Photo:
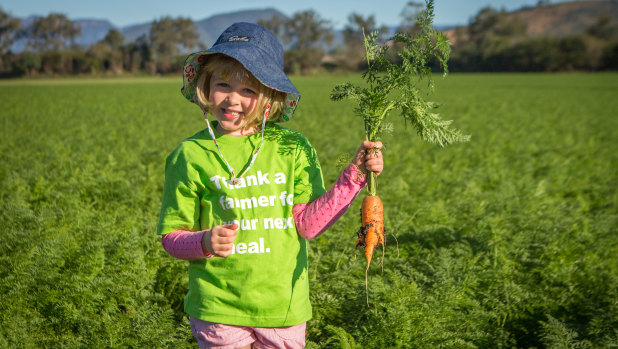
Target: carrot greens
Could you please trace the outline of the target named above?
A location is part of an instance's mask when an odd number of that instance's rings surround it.
[[[380,136],[389,126],[382,121],[393,111],[399,111],[406,123],[412,124],[421,138],[425,141],[443,146],[453,143],[468,141],[469,137],[457,130],[449,127],[452,121],[444,120],[436,113],[437,103],[424,100],[422,91],[417,85],[427,77],[427,87],[431,93],[434,87],[430,65],[434,60],[442,67],[445,77],[448,71],[447,63],[450,53],[450,44],[442,33],[432,27],[434,12],[433,0],[428,0],[425,8],[416,19],[418,31],[414,34],[398,32],[383,45],[377,43],[377,32],[365,35],[364,44],[368,68],[362,75],[365,85],[358,86],[348,82],[334,86],[330,98],[335,101],[348,98],[358,102],[354,112],[363,118],[366,139],[372,141],[380,140]],[[368,188],[370,195],[376,195],[376,177],[372,173],[368,180]],[[397,59],[393,60],[390,52],[396,50]]]

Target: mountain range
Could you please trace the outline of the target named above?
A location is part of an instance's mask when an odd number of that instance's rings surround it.
[[[288,18],[284,13],[272,8],[260,9],[238,11],[230,13],[218,14],[195,22],[199,36],[199,41],[203,43],[208,47],[214,43],[219,34],[231,24],[240,21],[256,23],[261,20],[267,20],[276,15],[283,18]],[[103,19],[74,19],[73,24],[81,28],[81,34],[75,38],[75,43],[83,47],[87,47],[103,39],[111,29],[119,30],[125,38],[125,43],[134,41],[142,35],[148,35],[151,22],[131,25],[123,27],[116,27],[110,21]],[[21,52],[25,47],[26,42],[29,38],[25,37],[15,41],[11,47],[12,52]],[[22,19],[22,29],[28,29],[38,17],[33,16]]]
[[[533,7],[526,7],[509,13],[525,22],[528,27],[528,35],[533,36],[543,35],[556,37],[583,33],[585,29],[596,21],[600,14],[605,13],[613,15],[615,21],[618,17],[618,1],[614,0],[604,1],[584,1],[580,0],[553,4],[544,4]],[[256,23],[260,20],[267,20],[276,15],[283,18],[288,18],[285,14],[274,8],[254,9],[214,15],[195,22],[199,35],[199,39],[206,47],[210,47],[219,35],[226,27],[235,22],[243,21]],[[83,47],[87,47],[103,39],[110,29],[118,29],[125,38],[125,42],[131,42],[143,35],[148,35],[151,23],[142,23],[118,28],[106,19],[74,19],[74,25],[81,27],[81,35],[75,39],[75,43]],[[11,48],[13,52],[19,52],[24,49],[27,37],[16,41]],[[37,17],[32,16],[22,19],[22,28],[29,28]],[[438,30],[442,30],[451,38],[456,26],[441,26]],[[334,46],[342,42],[341,31],[336,31]]]

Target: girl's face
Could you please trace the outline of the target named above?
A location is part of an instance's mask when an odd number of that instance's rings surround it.
[[[222,134],[236,136],[242,136],[256,132],[254,127],[243,131],[245,124],[245,119],[254,112],[257,103],[259,88],[248,82],[240,79],[233,74],[227,78],[222,77],[219,71],[215,71],[210,80],[210,85],[209,100],[211,104],[210,110],[214,117],[218,120],[217,131]]]

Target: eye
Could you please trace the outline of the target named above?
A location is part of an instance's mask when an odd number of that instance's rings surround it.
[[[231,86],[228,83],[224,82],[217,82],[215,85],[215,86],[223,88],[228,88]]]
[[[250,88],[244,88],[243,91],[244,93],[252,95],[256,95],[257,93],[254,89]]]

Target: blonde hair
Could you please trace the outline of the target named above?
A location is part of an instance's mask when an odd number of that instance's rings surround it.
[[[280,117],[285,107],[286,93],[275,90],[264,85],[247,70],[244,67],[240,62],[228,56],[221,54],[212,54],[208,55],[203,67],[198,74],[196,89],[197,102],[206,112],[210,108],[212,103],[208,99],[210,92],[210,81],[215,72],[219,72],[221,77],[225,79],[238,79],[248,85],[255,86],[258,90],[257,102],[254,111],[245,118],[245,124],[242,129],[252,128],[259,125],[263,122],[264,113],[269,102],[271,106],[267,121],[277,121]]]

